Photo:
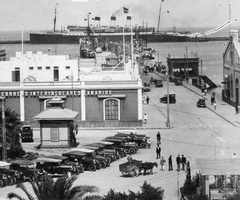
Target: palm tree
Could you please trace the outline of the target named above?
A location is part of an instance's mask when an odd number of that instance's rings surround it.
[[[29,200],[99,200],[103,198],[100,195],[96,194],[99,190],[96,186],[91,186],[81,185],[72,187],[74,182],[77,178],[75,175],[70,177],[66,176],[58,178],[54,181],[51,176],[46,175],[45,177],[44,175],[43,181],[39,182],[35,176],[35,180],[31,181],[31,185],[33,189],[34,193],[34,195],[30,194],[26,187],[23,183],[18,184],[17,187],[18,187],[24,191],[24,192],[27,196]],[[19,200],[27,200],[13,192],[12,192],[8,194],[8,198],[10,199],[15,198]]]

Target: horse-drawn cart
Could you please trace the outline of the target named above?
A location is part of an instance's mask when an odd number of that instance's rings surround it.
[[[141,166],[142,162],[143,161],[133,160],[130,162],[123,163],[119,165],[119,169],[124,176],[128,176],[126,175],[134,177],[139,175],[140,171],[139,167]]]

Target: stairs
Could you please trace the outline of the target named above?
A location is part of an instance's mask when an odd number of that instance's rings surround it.
[[[203,81],[208,87],[206,88],[210,89],[218,87],[209,77],[205,75],[201,75],[200,77],[199,75],[199,80],[200,78],[202,83]]]

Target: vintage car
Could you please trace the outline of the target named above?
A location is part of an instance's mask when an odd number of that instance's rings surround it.
[[[150,92],[151,91],[150,84],[144,83],[143,82],[143,86],[142,91],[145,92]]]
[[[12,165],[9,163],[4,161],[0,161],[0,173],[7,174],[9,177],[10,175],[9,180],[9,185],[12,185],[17,183],[17,181],[20,181],[22,177],[22,173],[20,171],[11,169],[10,166]]]
[[[197,107],[206,107],[206,104],[205,99],[201,98],[203,99],[199,99],[197,102]]]
[[[22,142],[33,142],[33,130],[31,126],[29,125],[23,125],[21,129],[21,134]]]
[[[137,132],[133,130],[125,130],[121,131],[117,131],[119,132],[114,136],[120,137],[124,136],[127,137],[127,141],[134,142],[141,148],[149,148],[151,144],[149,143],[148,142],[148,137],[146,135],[142,134],[137,134]]]
[[[124,148],[126,150],[127,154],[135,154],[137,152],[138,148],[136,144],[137,143],[131,142],[126,142],[126,139],[125,138],[115,137],[111,136],[113,137],[107,137],[101,141],[113,142],[115,144],[113,145],[117,147]]]
[[[176,103],[176,95],[174,94],[169,94],[169,103],[172,104]],[[166,93],[163,98],[162,96],[160,99],[160,103],[167,103],[168,102],[167,98],[168,100],[168,96]]]
[[[44,172],[40,170],[35,168],[35,162],[31,161],[23,160],[12,160],[14,161],[10,161],[11,165],[11,169],[17,170],[21,172],[22,174],[22,181],[27,181],[34,180],[34,176],[39,180],[41,181],[44,178],[42,177],[46,174]]]
[[[105,167],[110,166],[111,161],[110,163],[109,160],[106,159],[106,157],[99,155],[96,154],[95,150],[91,149],[83,148],[75,148],[71,150],[79,151],[83,153],[84,153],[88,154],[85,156],[96,159],[96,162],[97,160],[100,164],[100,168],[98,169],[102,168],[107,168]],[[96,167],[98,168],[98,166]]]
[[[93,143],[91,144],[86,144],[80,147],[87,149],[93,150],[97,153],[95,154],[98,155],[105,157],[107,161],[109,164],[117,159],[116,156],[116,155],[117,155],[118,155],[118,159],[119,157],[119,156],[117,153],[115,156],[114,152],[115,154],[115,151],[113,150],[107,150],[107,151],[102,148],[102,147],[97,145],[93,145]]]
[[[154,81],[155,87],[163,87],[163,81],[161,80],[157,80],[155,79]]]
[[[2,187],[10,185],[11,183],[12,182],[14,181],[12,180],[13,181],[10,180],[11,178],[12,177],[4,173],[0,173],[0,188],[2,188]],[[10,181],[10,184],[9,183]]]
[[[118,154],[120,158],[122,158],[126,156],[127,154],[127,152],[125,148],[123,148],[116,146],[115,145],[113,142],[105,141],[101,141],[99,142],[91,144],[94,146],[98,146],[102,148],[103,148],[104,151],[109,152],[109,151],[112,152],[116,152],[114,153],[113,154],[113,160],[114,162],[117,158],[118,160]]]
[[[77,161],[83,165],[84,169],[84,170],[95,171],[96,171],[98,165],[98,169],[100,165],[98,161],[95,161],[97,160],[91,157],[87,156],[87,154],[79,151],[72,150],[70,151],[69,151],[62,153],[62,156],[64,156],[68,157],[69,161]]]

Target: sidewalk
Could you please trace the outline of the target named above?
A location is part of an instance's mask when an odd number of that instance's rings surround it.
[[[183,86],[186,88],[199,95],[199,97],[204,97],[206,100],[206,104],[207,108],[221,117],[225,120],[232,124],[232,125],[236,127],[240,127],[240,113],[238,114],[236,114],[235,108],[220,99],[221,98],[220,96],[216,96],[216,104],[217,102],[216,110],[214,110],[214,106],[212,105],[211,104],[211,93],[207,93],[206,96],[202,96],[201,91],[200,89],[188,83],[184,82],[183,81]]]

